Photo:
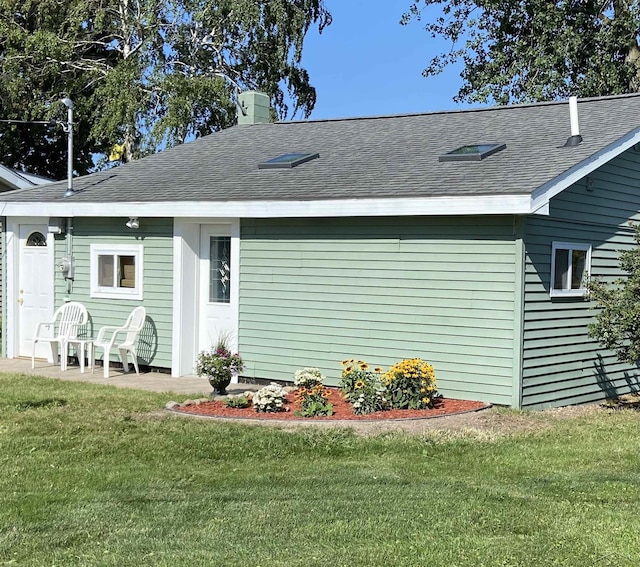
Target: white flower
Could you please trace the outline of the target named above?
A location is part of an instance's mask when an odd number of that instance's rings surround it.
[[[256,411],[268,412],[272,412],[276,411],[283,406],[287,392],[278,383],[271,383],[270,385],[266,386],[255,393],[252,401]]]
[[[295,372],[294,379],[294,385],[298,387],[304,387],[309,388],[323,383],[324,377],[318,368],[303,368]]]

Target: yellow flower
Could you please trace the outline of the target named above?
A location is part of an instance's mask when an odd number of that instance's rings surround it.
[[[352,372],[353,371],[353,367],[350,365],[345,368],[344,373],[346,373],[347,374]]]
[[[357,380],[354,385],[355,389],[362,389],[365,385],[364,381],[362,380]]]
[[[369,367],[369,365],[365,362],[361,362],[359,365],[359,369],[363,371],[366,371]]]
[[[341,362],[341,365],[345,366],[349,364],[350,361],[346,359]]]
[[[430,400],[429,398],[425,397],[421,399],[424,404],[429,404]]]
[[[378,367],[377,366],[374,370],[374,372],[379,373],[381,373],[382,372],[382,368]]]

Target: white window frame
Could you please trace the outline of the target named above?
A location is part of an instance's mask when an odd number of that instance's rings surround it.
[[[143,300],[143,245],[139,244],[90,244],[90,295],[93,298],[120,299]],[[133,288],[116,287],[115,283],[119,276],[117,269],[114,272],[114,287],[106,287],[98,285],[99,265],[98,257],[105,255],[110,255],[114,256],[114,266],[119,266],[116,256],[134,256],[135,260],[135,278],[136,286]]]
[[[591,244],[584,243],[556,242],[552,242],[550,284],[550,297],[584,297],[587,292],[585,285],[588,279],[591,269],[591,256],[592,248]],[[556,250],[567,250],[569,258],[569,269],[567,278],[570,283],[572,279],[572,268],[571,259],[573,250],[586,251],[585,264],[585,274],[583,279],[582,286],[578,289],[558,289],[554,288],[555,281],[556,255]]]

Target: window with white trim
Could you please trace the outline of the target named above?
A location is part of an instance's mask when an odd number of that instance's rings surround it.
[[[554,297],[581,297],[585,295],[591,260],[591,245],[582,243],[552,242],[551,278],[550,295]]]
[[[141,300],[143,296],[142,282],[143,266],[143,245],[113,245],[91,244],[90,249],[90,266],[91,296],[96,298],[133,299]]]

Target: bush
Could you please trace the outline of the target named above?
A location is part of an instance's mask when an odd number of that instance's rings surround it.
[[[635,365],[640,363],[640,224],[633,224],[635,246],[620,252],[618,261],[622,271],[626,273],[626,277],[618,278],[611,284],[607,284],[595,278],[588,283],[589,298],[595,301],[599,310],[593,322],[589,324],[589,335],[598,340],[601,345],[607,349],[615,352],[619,361]]]
[[[271,383],[270,385],[266,386],[255,393],[252,400],[256,412],[276,412],[285,410],[286,396],[286,392],[283,387],[276,383]]]
[[[298,389],[295,395],[301,405],[301,409],[295,412],[296,415],[304,417],[329,416],[333,414],[333,405],[327,401],[329,394],[328,389],[321,384],[317,384],[309,388],[302,387]]]
[[[381,378],[381,369],[377,368],[373,371],[369,370],[369,365],[364,361],[357,361],[351,360],[342,361],[343,369],[340,383],[340,387],[344,396],[351,404],[355,414],[363,415],[388,409],[389,404],[386,396],[386,390]]]
[[[251,405],[251,401],[244,396],[229,398],[223,400],[223,406],[230,408],[247,408]]]
[[[329,392],[323,384],[325,378],[318,368],[303,368],[295,372],[294,379],[294,384],[298,388],[295,394],[296,400],[301,404],[301,409],[295,412],[296,415],[304,417],[329,416],[333,414],[333,405],[328,403],[327,399]]]
[[[431,365],[419,358],[406,359],[392,366],[383,376],[383,382],[386,387],[386,394],[391,405],[395,409],[421,409],[432,408],[434,397],[438,397],[436,386],[435,371]]]
[[[325,378],[318,368],[303,368],[295,372],[294,379],[294,385],[299,388],[311,388],[317,385],[323,384]]]

